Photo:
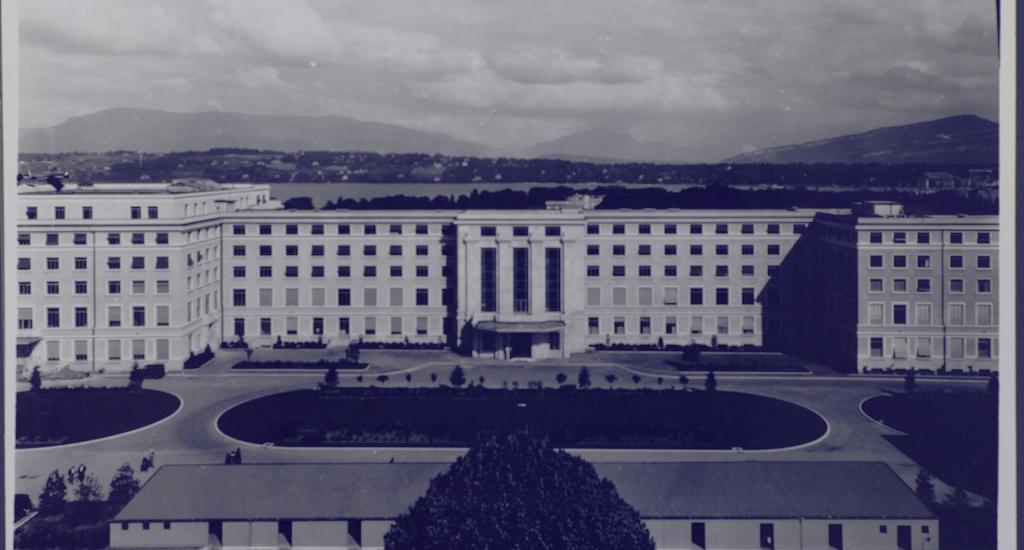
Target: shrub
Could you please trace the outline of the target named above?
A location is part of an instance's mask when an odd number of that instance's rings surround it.
[[[338,386],[339,380],[337,369],[335,365],[331,365],[328,369],[324,376],[324,386],[328,388],[333,388]]]
[[[123,504],[128,502],[138,491],[140,487],[139,481],[135,478],[134,471],[130,464],[124,463],[117,471],[111,482],[108,500],[111,502]]]
[[[191,352],[188,359],[184,362],[183,369],[193,369],[198,368],[205,364],[213,358],[214,354],[210,347],[206,346],[205,350],[197,355]]]
[[[717,380],[715,374],[713,370],[709,370],[706,379],[705,384],[705,388],[707,392],[713,392],[717,390]]]
[[[141,389],[143,382],[145,378],[143,371],[139,369],[138,365],[136,364],[132,366],[129,376],[129,382],[128,387],[131,389]]]
[[[466,380],[464,371],[460,365],[456,365],[451,374],[449,378],[450,384],[455,387],[460,387],[466,383]]]
[[[313,341],[283,342],[279,340],[273,344],[272,348],[275,349],[325,349],[328,345],[320,339]]]
[[[559,372],[556,376],[556,380],[559,385],[560,385],[564,384],[567,380],[567,376],[564,372]]]
[[[39,511],[41,515],[48,515],[60,513],[64,508],[66,500],[67,487],[63,476],[59,471],[55,469],[48,476],[38,500],[39,504]]]
[[[583,367],[580,371],[578,375],[578,379],[577,383],[580,388],[583,389],[589,388],[591,384],[591,380],[590,373],[587,367]]]
[[[75,491],[76,501],[81,502],[92,502],[102,500],[102,489],[97,479],[91,474],[86,474],[82,480],[75,484]]]
[[[42,388],[42,380],[39,367],[37,366],[33,368],[30,379],[31,390],[36,391]]]

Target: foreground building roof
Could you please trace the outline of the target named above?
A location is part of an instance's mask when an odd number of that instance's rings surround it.
[[[691,462],[683,463],[595,463],[598,474],[614,483],[622,497],[645,518],[845,518],[930,519],[934,516],[886,464],[874,462]],[[307,464],[171,465],[161,467],[113,521],[392,519],[408,510],[427,489],[432,478],[448,469],[449,463],[377,463]]]

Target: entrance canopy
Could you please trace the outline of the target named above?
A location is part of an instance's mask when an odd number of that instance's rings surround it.
[[[27,358],[31,356],[32,352],[41,339],[40,337],[16,337],[16,358]]]
[[[545,333],[556,332],[565,328],[565,323],[561,321],[516,322],[480,321],[475,326],[476,329],[489,332],[500,333]]]

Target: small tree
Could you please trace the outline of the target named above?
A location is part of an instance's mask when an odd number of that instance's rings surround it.
[[[662,385],[664,380],[663,377],[659,376],[660,377],[657,377],[656,381],[658,385]]]
[[[904,379],[904,389],[906,393],[914,393],[916,390],[916,373],[915,369],[911,369],[906,372]]]
[[[679,382],[682,386],[684,391],[686,390],[689,383],[690,382],[688,376],[684,374],[680,374],[679,377]]]
[[[360,358],[360,354],[359,347],[355,343],[351,343],[346,349],[345,355],[347,360],[353,363],[358,363]]]
[[[609,374],[605,376],[605,378],[608,383],[610,388],[614,385],[618,378],[615,374]]]
[[[357,382],[361,384],[363,381],[363,374],[362,376],[361,374],[356,377]]]
[[[134,364],[130,370],[128,387],[132,389],[142,389],[144,377],[143,371],[139,368],[137,364]]]
[[[915,480],[915,491],[917,495],[926,505],[931,506],[935,504],[936,498],[934,485],[931,474],[924,469],[920,469]]]
[[[437,373],[432,373],[431,372],[430,377],[432,383],[436,383],[437,381],[438,376]]]
[[[660,335],[657,341],[657,346],[659,350],[664,348],[664,341],[663,337],[660,337]]]
[[[986,390],[988,395],[993,397],[997,397],[999,393],[999,383],[997,374],[993,373],[989,377]]]
[[[713,370],[709,370],[706,379],[705,383],[705,387],[706,391],[711,392],[715,392],[717,389],[717,380],[715,374]]]
[[[386,384],[389,380],[389,379],[388,375],[386,375],[382,374],[377,377],[377,381],[381,383],[382,384]]]
[[[409,383],[410,385],[412,378],[412,374],[410,373],[406,373],[404,377],[408,385]]]
[[[339,382],[339,376],[336,367],[332,365],[328,369],[324,376],[323,386],[327,388],[334,388],[338,386]]]
[[[638,385],[640,384],[641,380],[641,376],[637,374],[634,374],[632,377],[633,382]]]
[[[37,366],[32,369],[30,380],[31,390],[36,391],[41,389],[42,385],[42,380],[40,370],[38,366]]]
[[[465,374],[464,371],[460,365],[456,365],[450,375],[449,380],[451,385],[455,387],[459,387],[463,386],[466,382]]]
[[[951,493],[947,494],[944,503],[945,506],[953,510],[963,510],[969,506],[969,499],[966,492],[957,486]]]
[[[483,386],[485,383],[486,378],[482,375],[480,375],[478,379],[478,382],[480,386]]]
[[[99,482],[93,474],[86,474],[84,478],[75,485],[75,494],[77,502],[90,502],[97,501],[102,499],[102,488]]]
[[[111,482],[108,500],[113,503],[125,504],[139,491],[140,483],[135,477],[134,470],[128,463],[124,463],[117,471]]]
[[[38,500],[40,514],[45,515],[57,514],[63,511],[66,499],[67,487],[63,475],[56,469],[49,474]]]
[[[589,388],[591,384],[591,380],[590,373],[587,367],[583,367],[580,371],[578,375],[578,386],[583,389]]]
[[[559,372],[556,376],[556,380],[559,385],[563,385],[567,380],[567,376],[564,372]]]

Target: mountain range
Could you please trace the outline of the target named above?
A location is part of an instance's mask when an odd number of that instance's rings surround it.
[[[907,163],[998,164],[998,123],[973,115],[959,115],[929,121],[877,129],[866,132],[799,144],[762,149],[732,157],[722,162],[729,163],[862,163],[871,162],[888,164]]]
[[[73,118],[50,128],[23,128],[20,133],[20,151],[27,153],[93,152],[119,151],[165,152],[222,148],[245,148],[288,152],[317,150],[439,154],[454,156],[552,158],[583,162],[678,162],[692,158],[694,151],[663,142],[638,142],[627,132],[602,126],[579,131],[517,151],[506,151],[439,133],[426,132],[391,124],[364,121],[342,116],[261,115],[229,112],[181,113],[145,109],[115,108]],[[889,127],[795,145],[759,149],[723,160],[727,163],[949,163],[994,164],[998,162],[998,124],[973,115],[961,115],[923,122]]]

